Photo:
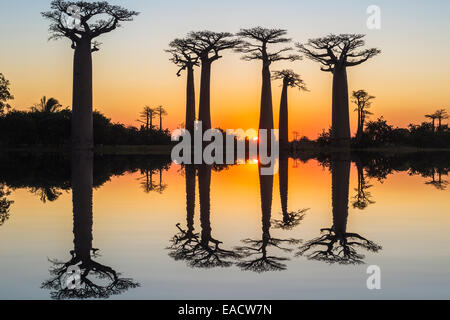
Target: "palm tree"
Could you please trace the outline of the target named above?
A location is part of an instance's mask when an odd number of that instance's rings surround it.
[[[436,113],[432,114],[425,115],[425,117],[432,120],[433,131],[434,133],[436,128],[435,126],[435,122],[437,118],[437,117]]]
[[[46,96],[43,96],[40,101],[40,102],[31,107],[32,112],[49,113],[54,113],[59,111],[62,107],[58,100],[54,98],[50,98],[47,100]]]

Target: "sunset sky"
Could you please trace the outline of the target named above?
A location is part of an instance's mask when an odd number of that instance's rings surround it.
[[[383,51],[381,55],[362,65],[349,70],[349,90],[365,89],[377,98],[372,106],[373,118],[383,115],[392,125],[401,126],[424,121],[424,115],[437,109],[449,107],[450,95],[450,44],[447,33],[450,29],[450,2],[437,0],[429,1],[384,0],[368,1],[356,0],[338,1],[250,0],[246,1],[184,0],[163,1],[159,0],[116,0],[111,2],[142,13],[132,22],[124,23],[124,27],[98,39],[103,44],[100,51],[94,54],[94,108],[100,110],[114,121],[134,125],[141,109],[146,105],[155,106],[164,105],[170,113],[164,124],[172,130],[184,121],[185,97],[185,75],[177,79],[177,69],[169,60],[169,55],[164,51],[172,39],[185,36],[189,31],[202,30],[237,32],[241,28],[260,26],[287,29],[294,42],[304,42],[311,38],[333,33],[365,33],[368,47],[378,47]],[[10,80],[12,92],[16,99],[11,104],[17,109],[27,109],[44,95],[57,98],[65,107],[71,105],[73,51],[68,40],[48,41],[48,23],[39,13],[49,9],[50,0],[2,0],[0,4],[0,71]],[[243,62],[238,53],[226,52],[223,58],[213,64],[212,81],[212,126],[228,129],[258,127],[261,78],[259,62]],[[314,138],[331,123],[331,73],[320,72],[318,63],[306,60],[293,63],[285,62],[272,65],[272,70],[290,68],[301,74],[311,92],[290,91],[290,130]],[[366,8],[373,3],[381,7],[382,30],[368,30]],[[279,81],[273,84],[274,114],[277,123],[281,90]],[[356,131],[356,114],[352,112],[352,130]],[[197,68],[196,90],[200,85]]]

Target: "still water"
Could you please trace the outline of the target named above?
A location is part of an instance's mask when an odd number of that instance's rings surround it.
[[[280,159],[278,175],[261,177],[258,162],[231,166],[182,166],[170,163],[170,159],[151,157],[73,155],[72,159],[61,155],[0,155],[0,299],[71,299],[88,298],[121,299],[407,299],[450,299],[450,195],[447,185],[450,162],[448,153],[390,155],[360,155],[304,156],[298,159]],[[381,268],[381,290],[367,290],[367,268],[373,264]],[[71,272],[82,272],[70,283]]]

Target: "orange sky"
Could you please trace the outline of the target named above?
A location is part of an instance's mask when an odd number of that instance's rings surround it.
[[[437,5],[412,2],[406,7],[386,1],[380,1],[383,17],[383,28],[377,31],[365,29],[366,5],[361,2],[350,1],[341,7],[334,8],[343,12],[340,20],[329,11],[322,12],[317,4],[308,4],[309,10],[300,10],[299,4],[283,0],[291,6],[281,7],[266,3],[265,9],[249,18],[250,4],[223,5],[213,1],[201,11],[184,8],[188,11],[173,12],[173,17],[168,19],[169,4],[158,1],[146,4],[132,0],[122,3],[143,13],[133,22],[127,23],[120,29],[99,39],[103,43],[101,51],[94,54],[94,107],[103,112],[114,121],[135,125],[140,109],[147,105],[153,106],[164,105],[170,113],[164,124],[172,130],[184,121],[185,91],[185,75],[179,78],[175,75],[177,68],[171,64],[164,50],[173,38],[183,36],[190,30],[238,31],[240,27],[259,24],[286,28],[293,40],[303,42],[310,38],[324,35],[330,32],[359,32],[367,34],[367,46],[382,48],[383,54],[364,64],[349,70],[349,91],[363,89],[377,97],[372,106],[373,118],[383,115],[392,125],[401,126],[424,121],[424,115],[440,108],[445,108],[450,98],[450,63],[447,58],[450,53],[450,45],[441,39],[438,32],[450,29],[443,9]],[[71,105],[72,73],[72,52],[69,41],[47,42],[47,23],[37,13],[48,8],[48,1],[38,0],[24,9],[23,0],[5,10],[0,10],[0,35],[7,50],[0,51],[0,70],[11,82],[12,91],[16,98],[11,104],[18,109],[26,109],[44,95],[56,97],[65,106]],[[241,61],[239,54],[227,52],[223,58],[213,64],[212,83],[212,120],[214,126],[226,129],[253,128],[258,126],[261,78],[260,63]],[[317,63],[306,60],[294,63],[275,63],[271,70],[290,68],[301,74],[311,92],[290,91],[290,130],[314,138],[331,124],[331,74],[321,72]],[[279,81],[273,84],[274,120],[277,124],[281,89]],[[356,114],[352,112],[352,131],[356,130]],[[196,87],[199,87],[199,70],[196,70]],[[285,12],[284,19],[279,18],[281,12]]]

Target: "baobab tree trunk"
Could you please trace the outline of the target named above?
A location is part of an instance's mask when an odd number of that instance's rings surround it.
[[[83,152],[73,152],[71,158],[71,165],[73,213],[73,217],[74,249],[76,257],[82,261],[88,262],[91,258],[92,242],[93,238],[92,234],[93,218],[92,203],[93,191],[93,153],[89,151],[85,151]]]
[[[195,173],[195,167],[192,165],[186,165],[185,169],[186,187],[186,201],[187,221],[188,231],[194,231],[194,224],[195,202],[195,190],[196,186]]]
[[[188,131],[192,136],[194,132],[195,114],[195,95],[194,74],[194,70],[193,66],[189,66],[187,70],[187,91],[186,114],[186,119],[185,126],[187,131]]]
[[[211,128],[211,123],[210,100],[210,94],[211,72],[211,61],[204,59],[202,60],[201,79],[200,97],[199,106],[199,119],[202,123],[203,128],[203,132]]]
[[[279,123],[280,145],[282,149],[286,149],[288,146],[289,142],[289,138],[288,115],[288,84],[284,82],[281,98],[280,108]]]
[[[357,135],[357,139],[360,139],[362,135],[363,121],[361,109],[358,105],[358,122]]]
[[[333,155],[331,164],[332,180],[332,194],[333,228],[334,232],[339,238],[344,236],[346,232],[348,213],[349,184],[350,174],[350,166],[349,153]]]
[[[350,139],[351,135],[350,131],[349,108],[348,85],[346,67],[344,66],[336,66],[333,76],[333,87],[332,110],[332,144],[334,147],[345,148],[350,148]]]
[[[280,156],[279,173],[279,184],[282,212],[285,223],[288,217],[288,170],[289,170],[288,166],[288,162],[289,160],[287,156],[282,156],[281,158]]]
[[[200,201],[200,217],[202,230],[201,235],[201,240],[206,246],[212,238],[211,233],[212,230],[210,220],[210,197],[211,175],[211,166],[206,165],[202,164],[198,170],[199,195]]]
[[[261,129],[272,130],[274,126],[273,123],[273,106],[272,101],[271,82],[270,63],[263,60],[262,81],[261,106],[260,111],[260,119],[259,128]]]
[[[82,39],[76,43],[74,58],[73,83],[72,130],[72,147],[76,150],[84,150],[93,149],[94,145],[93,136],[93,110],[92,101],[93,97],[92,88],[92,60],[91,43],[90,39]]]
[[[261,200],[262,220],[263,242],[269,241],[267,240],[270,239],[271,217],[272,204],[273,190],[273,175],[261,175],[261,167],[259,176],[260,178],[260,190]]]

